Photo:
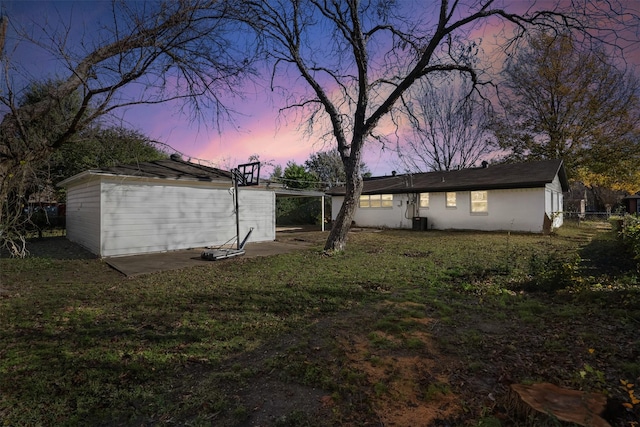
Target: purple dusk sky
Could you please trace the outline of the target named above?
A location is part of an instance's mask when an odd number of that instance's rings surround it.
[[[240,113],[234,116],[234,122],[223,122],[221,130],[204,122],[192,122],[187,115],[179,113],[179,106],[170,104],[137,106],[117,113],[126,126],[139,130],[151,138],[165,143],[192,160],[200,159],[226,169],[247,161],[250,155],[258,154],[262,161],[268,161],[285,166],[290,159],[301,165],[313,153],[331,148],[317,139],[309,138],[296,128],[301,124],[294,111],[279,117],[278,112],[285,102],[265,87],[265,82],[251,82],[246,86],[244,98],[231,99],[228,106]],[[33,21],[42,24],[46,20],[55,28],[60,21],[72,24],[71,37],[89,39],[96,22],[110,23],[110,2],[101,0],[91,1],[0,1],[0,13],[6,14],[14,25],[28,28]],[[56,65],[43,50],[32,46],[20,45],[16,51],[11,50],[11,29],[8,35],[7,50],[24,69],[23,74],[32,78],[66,77],[68,70],[56,69]],[[371,142],[365,152],[364,161],[374,175],[390,174],[392,170],[401,170],[392,146],[383,151],[379,143]],[[496,28],[484,27],[478,36],[490,42]],[[484,45],[484,49],[490,50],[492,46]]]
[[[193,121],[187,114],[181,113],[179,104],[142,105],[115,112],[125,126],[141,131],[151,138],[166,144],[193,161],[199,160],[226,169],[248,161],[251,155],[258,154],[261,160],[285,167],[288,160],[301,164],[313,153],[332,148],[321,141],[305,136],[301,130],[294,111],[281,116],[277,112],[285,103],[265,87],[266,83],[257,81],[247,83],[243,98],[231,98],[225,103],[239,114],[233,115],[233,122],[224,121],[219,130],[213,125],[213,121]],[[97,22],[110,24],[111,2],[99,0],[89,1],[0,1],[0,13],[7,15],[11,24],[32,29],[34,21],[39,25],[48,22],[51,27],[64,30],[57,22],[71,23],[70,39],[88,39]],[[14,51],[11,42],[12,32],[10,28],[7,43],[7,51],[12,56],[12,60],[23,68],[20,74],[28,80],[67,76],[68,70],[59,66],[45,51],[32,45],[22,43]],[[365,154],[365,163],[375,175],[389,174],[398,167],[394,154],[389,150],[381,150],[379,144],[373,143]],[[271,169],[267,167],[265,172],[269,173]]]

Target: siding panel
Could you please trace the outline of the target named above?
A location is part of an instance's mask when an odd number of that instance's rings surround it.
[[[100,244],[100,209],[101,205],[100,192],[100,184],[99,180],[88,181],[68,189],[67,194],[66,229],[67,239],[84,247],[95,254],[99,254]]]
[[[248,189],[239,189],[240,197],[239,201],[240,207],[240,239],[243,239],[251,227],[254,228],[249,241],[271,241],[275,240],[275,193],[272,191],[268,191]]]

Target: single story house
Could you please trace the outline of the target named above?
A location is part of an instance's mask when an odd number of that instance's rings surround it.
[[[66,213],[67,238],[81,245],[98,256],[107,257],[149,253],[220,245],[234,242],[236,235],[236,222],[233,181],[231,172],[184,161],[177,155],[168,159],[82,172],[60,183],[67,191]],[[250,242],[275,240],[275,192],[263,186],[246,186],[238,189],[240,240],[253,228]]]
[[[506,230],[540,233],[563,225],[563,193],[570,188],[562,160],[547,160],[534,162],[488,165],[485,161],[482,167],[449,171],[403,174],[365,179],[363,190],[354,218],[355,226],[427,230],[431,229]],[[344,199],[345,187],[337,187],[327,191],[332,197],[332,219],[336,218]]]

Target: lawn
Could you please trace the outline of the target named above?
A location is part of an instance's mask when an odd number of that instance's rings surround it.
[[[614,426],[637,427],[640,415],[640,288],[636,267],[613,232],[591,223],[563,227],[551,236],[507,233],[379,231],[352,232],[346,252],[327,256],[321,249],[326,233],[310,232],[303,237],[318,243],[311,249],[287,255],[213,262],[182,270],[126,279],[97,259],[60,259],[36,256],[24,259],[0,259],[0,422],[8,426],[128,425],[303,426],[489,426],[560,425],[556,420],[536,415],[516,400],[510,384],[548,382],[567,388],[604,393],[611,403],[605,418]]]

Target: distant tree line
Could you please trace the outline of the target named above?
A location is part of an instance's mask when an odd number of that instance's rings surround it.
[[[337,150],[315,152],[301,165],[289,160],[284,170],[281,165],[275,165],[269,179],[272,182],[279,184],[288,189],[301,190],[310,190],[322,192],[331,187],[344,185],[346,177],[343,165]],[[330,219],[331,211],[331,204],[329,198],[325,198],[325,218],[322,217],[321,197],[306,197],[292,196],[290,197],[278,197],[276,201],[276,221],[278,225],[301,224],[320,224],[322,220],[326,222]],[[365,178],[371,175],[366,164],[362,163],[361,168]]]

